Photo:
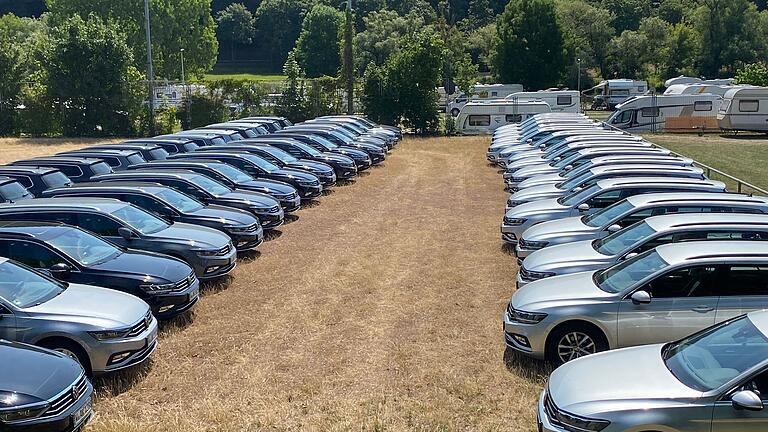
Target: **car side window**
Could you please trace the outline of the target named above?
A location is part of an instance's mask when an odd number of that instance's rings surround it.
[[[99,159],[101,159],[112,167],[120,167],[121,165],[119,158],[113,157],[102,157]]]
[[[587,202],[591,208],[604,208],[615,203],[621,197],[622,191],[620,190],[613,190],[604,192],[592,198]]]
[[[657,247],[661,245],[673,242],[673,238],[674,236],[670,234],[670,235],[661,236],[650,240],[635,249],[630,253],[638,253],[638,254]]]
[[[15,176],[17,177],[13,177],[24,186],[27,188],[30,188],[34,186],[34,182],[32,181],[30,177],[24,176]]]
[[[720,295],[729,296],[763,296],[768,295],[768,267],[764,267],[744,265],[732,265],[730,266],[725,266],[725,271],[723,277],[723,283],[719,284]]]
[[[85,229],[102,236],[110,236],[115,237],[119,235],[118,229],[122,226],[117,222],[103,215],[88,213],[82,213],[77,215],[78,226]]]
[[[34,243],[23,241],[6,241],[8,257],[27,265],[36,268],[43,268],[47,269],[56,264],[65,263],[65,259],[46,247]]]
[[[718,267],[709,265],[711,266],[697,266],[674,270],[659,277],[647,284],[645,288],[653,298],[675,298],[698,297],[707,297],[715,295],[714,291],[716,286],[716,278]]]
[[[81,169],[77,166],[61,166],[57,167],[60,171],[69,177],[73,179],[79,178],[83,176],[83,173]]]
[[[195,187],[188,184],[184,182],[173,183],[172,187],[173,187],[179,191],[193,197],[200,198],[206,198],[204,194],[199,190]]]
[[[633,213],[624,217],[624,218],[617,222],[617,224],[624,228],[629,226],[641,220],[643,220],[653,215],[655,215],[654,212],[657,209],[645,209]]]
[[[165,205],[150,197],[141,195],[130,194],[126,194],[120,197],[121,200],[135,205],[148,211],[163,215],[167,215],[171,213],[171,210],[166,207]]]
[[[749,390],[754,392],[760,396],[761,400],[768,401],[768,371],[764,371],[753,378],[739,390]]]

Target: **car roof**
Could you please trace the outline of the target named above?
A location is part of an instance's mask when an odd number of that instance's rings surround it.
[[[5,234],[9,234],[18,237],[33,237],[44,241],[65,232],[74,230],[81,231],[81,229],[58,222],[32,221],[0,221],[0,235]]]
[[[768,197],[754,196],[732,193],[707,193],[675,192],[643,194],[628,197],[627,200],[635,207],[641,207],[651,205],[678,204],[686,205],[708,204],[718,202],[729,205],[734,204],[745,204],[768,205]]]
[[[2,165],[0,168],[0,173],[4,172],[8,173],[31,174],[38,174],[42,175],[47,174],[53,172],[60,172],[60,170],[56,168],[52,167],[45,167],[25,166],[21,165],[17,166]]]
[[[148,143],[151,144],[157,142],[161,143],[178,144],[182,144],[191,143],[194,141],[186,137],[178,136],[179,137],[171,136],[164,136],[161,138],[149,138],[135,139],[127,140],[122,143],[127,144],[135,144],[140,145],[144,143]]]
[[[122,151],[129,152],[133,153],[139,150],[148,149],[152,149],[163,148],[159,145],[154,143],[148,142],[126,142],[122,143],[107,144],[87,147],[86,149],[96,150],[101,151]]]
[[[666,262],[672,265],[703,259],[725,259],[726,261],[731,258],[737,261],[742,260],[764,260],[768,263],[768,242],[734,241],[722,240],[724,241],[701,241],[670,243],[658,246],[655,250]]]
[[[760,331],[768,338],[768,311],[761,310],[759,311],[755,311],[748,314],[748,318],[758,329]]]
[[[61,209],[67,211],[74,209],[88,209],[106,212],[113,212],[129,205],[129,204],[116,199],[102,198],[89,198],[79,197],[63,198],[38,198],[27,200],[23,200],[12,204],[8,203],[0,204],[0,211],[11,209],[29,211],[29,209]]]
[[[674,161],[678,161],[690,163],[694,163],[692,159],[684,157],[680,157],[672,155],[662,155],[651,153],[647,155],[642,154],[628,155],[612,155],[600,156],[592,159],[592,161],[596,163],[605,162],[611,162],[615,161],[619,162],[624,161],[647,161],[647,163],[652,164],[657,160]]]
[[[151,174],[152,177],[158,178],[160,177],[186,179],[195,178],[201,176],[201,174],[191,170],[175,169],[160,169],[142,168],[144,169],[139,169],[124,171],[97,176],[96,179],[109,178],[119,178],[123,177],[127,178],[131,177],[148,176]]]
[[[73,184],[72,186],[59,188],[53,190],[71,191],[85,191],[92,190],[94,191],[106,189],[118,191],[124,191],[128,192],[139,191],[150,193],[154,193],[168,189],[169,187],[158,183],[137,181],[125,181],[121,182],[90,182]]]
[[[129,156],[135,154],[140,154],[140,152],[136,150],[116,149],[94,148],[86,148],[60,153],[62,155],[90,154],[98,155],[102,154],[106,155],[121,156]]]
[[[15,179],[10,177],[2,176],[0,173],[0,183],[14,183],[19,182]]]
[[[30,159],[23,160],[17,161],[20,162],[39,163],[43,164],[48,163],[71,163],[83,165],[91,165],[97,163],[105,163],[102,159],[97,158],[85,157],[67,156],[63,155],[59,156],[42,157]]]
[[[615,173],[620,174],[629,170],[632,171],[662,171],[666,172],[697,173],[703,174],[704,170],[702,168],[687,166],[675,166],[654,164],[651,162],[640,164],[616,164],[596,166],[588,170],[594,174],[598,174]]]
[[[644,221],[656,231],[664,231],[698,227],[702,228],[720,226],[731,226],[750,227],[761,230],[768,231],[768,214],[726,213],[675,213],[666,215],[652,216]]]
[[[219,166],[227,164],[218,160],[212,159],[182,158],[176,158],[172,159],[168,159],[157,161],[151,161],[146,163],[142,163],[137,165],[139,168],[132,169],[131,171],[150,169],[153,167],[161,167],[165,165],[180,165],[206,167],[213,169]],[[236,168],[233,165],[232,168]],[[164,172],[165,168],[163,168]]]
[[[667,177],[641,176],[631,177],[611,178],[600,180],[596,183],[600,189],[605,189],[617,187],[632,186],[649,186],[675,184],[683,185],[700,186],[704,185],[719,186],[725,187],[724,183],[717,181],[686,178]]]

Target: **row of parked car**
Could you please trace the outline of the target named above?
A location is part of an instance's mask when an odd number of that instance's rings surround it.
[[[501,226],[501,239],[514,249],[518,264],[517,287],[503,315],[504,337],[508,349],[560,365],[551,376],[538,404],[538,423],[540,431],[767,431],[768,425],[768,313],[768,259],[768,197],[728,193],[723,183],[708,179],[691,159],[680,157],[641,138],[618,131],[578,114],[547,114],[496,130],[487,154],[488,161],[502,169],[505,187],[511,192]]]
[[[0,333],[0,430],[80,431],[92,415],[90,376],[112,373],[145,362],[156,349],[158,322],[188,312],[199,299],[200,281],[222,278],[236,267],[238,254],[255,250],[264,241],[264,232],[280,227],[288,216],[339,182],[352,180],[361,172],[384,161],[402,136],[399,129],[378,125],[356,115],[319,118],[295,125],[283,117],[252,117],[163,136],[93,146],[48,157],[20,160],[0,167]]]

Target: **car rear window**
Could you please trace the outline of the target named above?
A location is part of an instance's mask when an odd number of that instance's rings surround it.
[[[139,153],[135,153],[130,155],[127,157],[127,160],[130,165],[134,165],[146,162],[146,161]]]
[[[59,171],[55,171],[42,176],[43,183],[50,188],[66,187],[72,184],[72,182],[66,175]]]
[[[150,155],[153,161],[154,160],[164,160],[168,158],[169,154],[165,149],[161,148],[157,148],[149,151]]]
[[[108,174],[113,172],[112,168],[106,163],[104,162],[96,162],[98,163],[91,164],[90,167],[91,171],[96,175]]]

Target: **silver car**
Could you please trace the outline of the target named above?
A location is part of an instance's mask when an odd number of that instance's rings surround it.
[[[545,163],[557,162],[570,156],[579,150],[586,148],[609,147],[624,147],[628,146],[637,147],[654,147],[650,142],[634,137],[616,137],[596,138],[592,140],[576,141],[565,145],[550,149],[546,152],[536,151],[521,153],[505,158],[500,158],[497,162],[498,165],[505,169],[505,173],[510,173],[530,165]]]
[[[88,371],[96,375],[115,371],[135,365],[147,360],[156,348],[157,332],[158,325],[148,305],[137,297],[112,290],[85,285],[69,284],[57,281],[11,260],[0,258],[0,339],[12,340],[40,346],[60,352],[76,360]]]
[[[518,152],[539,149],[543,150],[571,139],[580,137],[610,134],[617,135],[616,131],[601,129],[585,128],[587,129],[562,130],[551,134],[535,143],[531,142],[525,142],[518,144],[509,145],[502,150],[499,154],[513,154]]]
[[[537,411],[540,432],[592,431],[612,432],[639,431],[689,432],[765,432],[768,428],[768,312],[754,312],[706,329],[676,342],[623,349],[594,355],[573,361],[554,371],[538,402]]]
[[[518,258],[518,264],[531,253],[544,247],[578,241],[599,239],[618,231],[650,216],[684,213],[741,213],[764,214],[768,213],[768,197],[757,197],[728,193],[697,193],[660,193],[636,195],[623,200],[590,215],[573,217],[541,223],[533,226],[525,231],[517,244],[515,251]]]
[[[702,180],[706,178],[702,168],[686,166],[681,167],[675,166],[644,164],[631,164],[627,165],[617,164],[605,166],[594,167],[578,176],[568,179],[556,184],[535,186],[518,191],[512,194],[508,199],[506,206],[507,211],[512,208],[528,202],[551,198],[558,198],[572,192],[577,192],[595,184],[600,179],[644,176],[685,178],[698,179]]]
[[[513,162],[529,158],[542,157],[559,151],[567,147],[571,147],[591,142],[643,142],[642,138],[630,135],[626,135],[611,131],[589,131],[592,133],[588,134],[563,137],[558,137],[554,134],[540,141],[536,145],[530,144],[524,144],[507,147],[498,153],[497,164],[503,167]]]
[[[768,215],[738,214],[690,213],[692,214],[673,214],[650,217],[600,240],[587,240],[546,247],[531,254],[525,259],[517,275],[517,287],[519,288],[533,281],[560,275],[605,268],[663,244],[682,242],[734,240],[759,241],[768,241]]]
[[[609,349],[675,340],[720,322],[751,311],[768,308],[768,243],[737,241],[705,242],[664,244],[604,270],[583,272],[543,279],[529,284],[514,293],[503,316],[505,340],[510,348],[538,358],[545,358],[556,364],[564,363],[573,359]]]
[[[588,215],[631,196],[643,194],[678,191],[695,192],[725,192],[725,187],[724,183],[717,181],[680,178],[656,177],[629,177],[617,179],[604,179],[587,188],[559,198],[547,199],[526,203],[507,211],[501,225],[502,240],[515,244],[525,230],[538,223],[579,215]]]

